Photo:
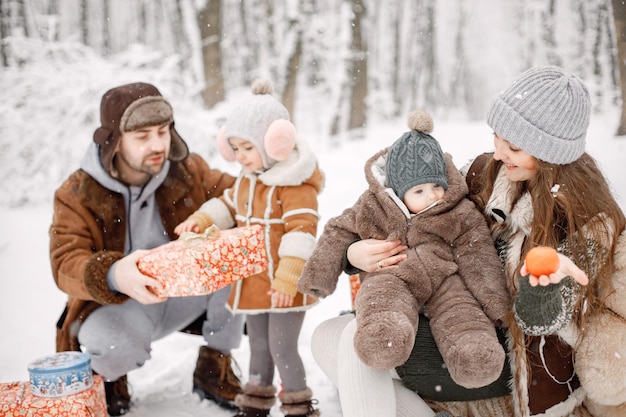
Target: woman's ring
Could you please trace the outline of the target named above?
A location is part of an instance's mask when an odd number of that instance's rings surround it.
[[[384,267],[381,265],[381,261],[378,261],[377,264],[377,270],[380,270]]]

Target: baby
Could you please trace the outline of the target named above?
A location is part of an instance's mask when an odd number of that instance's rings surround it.
[[[355,300],[357,327],[354,341],[355,351],[363,362],[376,369],[389,369],[403,364],[408,358],[414,345],[420,310],[429,318],[432,333],[452,378],[458,384],[467,388],[482,387],[496,380],[501,375],[506,355],[497,337],[494,322],[504,321],[511,304],[505,281],[503,268],[497,254],[484,216],[467,197],[467,184],[448,155],[444,155],[438,142],[430,134],[433,124],[429,113],[415,110],[409,117],[410,130],[402,135],[392,146],[377,153],[366,162],[365,172],[369,187],[360,197],[354,206],[328,221],[315,249],[305,266],[299,285],[301,291],[323,298],[334,291],[341,272],[345,248],[356,239],[377,239],[400,240],[407,246],[407,259],[398,265],[360,274],[362,283]]]

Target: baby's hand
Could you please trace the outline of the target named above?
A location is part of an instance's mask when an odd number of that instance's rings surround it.
[[[175,233],[180,236],[182,233],[187,232],[191,232],[200,233],[199,227],[196,221],[192,219],[187,219],[174,228],[174,233]]]
[[[293,306],[294,300],[294,296],[292,296],[275,289],[269,289],[268,294],[274,299],[274,306],[279,308],[284,307],[289,307]]]

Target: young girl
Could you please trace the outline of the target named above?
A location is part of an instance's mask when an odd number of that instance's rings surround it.
[[[235,417],[266,417],[275,402],[274,369],[278,369],[282,387],[278,397],[282,403],[281,410],[286,416],[295,417],[319,416],[319,411],[313,407],[312,393],[306,382],[304,365],[299,355],[297,343],[306,310],[318,301],[314,298],[297,292],[297,285],[303,266],[315,247],[318,218],[317,197],[323,186],[323,175],[317,165],[317,159],[305,141],[299,139],[285,107],[273,97],[271,84],[264,80],[256,80],[252,86],[253,95],[246,98],[234,108],[218,135],[218,148],[226,159],[238,161],[243,168],[233,187],[225,192],[223,197],[210,200],[175,229],[178,234],[188,231],[201,232],[213,223],[222,229],[260,223],[264,228],[265,242],[268,253],[269,267],[265,272],[239,281],[233,286],[229,302],[234,313],[245,314],[251,353],[249,373],[249,380],[234,401],[240,410]]]
[[[624,271],[615,268],[624,264],[624,247],[617,246],[626,221],[601,171],[592,157],[585,153],[585,142],[591,108],[589,93],[580,79],[555,67],[541,67],[527,70],[508,88],[496,97],[488,111],[487,122],[494,132],[495,152],[478,157],[466,175],[472,198],[488,217],[493,238],[506,270],[508,287],[514,301],[509,323],[509,360],[512,366],[511,395],[465,402],[430,402],[434,410],[446,410],[455,415],[470,416],[494,415],[523,417],[538,415],[547,417],[624,416],[626,411],[626,382],[623,371],[624,346],[616,346],[611,340],[623,340],[626,325],[609,301],[624,297],[624,287],[617,284]],[[332,319],[322,324],[312,339],[312,348],[316,358],[339,382],[339,391],[346,390],[353,396],[365,401],[386,386],[394,392],[390,373],[380,373],[366,381],[353,379],[343,384],[341,375],[336,375],[331,356],[343,356],[335,336],[351,329],[344,320]],[[389,242],[360,241],[351,245],[346,258],[353,267],[373,272],[378,262],[386,266],[398,263],[400,249]],[[550,246],[559,250],[560,268],[553,275],[537,277],[527,274],[524,262],[527,251],[538,245]],[[423,405],[417,397],[395,387],[395,394],[376,398],[391,399],[381,406],[400,416],[415,416],[410,410]],[[430,359],[417,351],[404,366],[411,368]],[[412,386],[420,380],[402,379],[405,386]],[[609,362],[616,372],[603,372]]]

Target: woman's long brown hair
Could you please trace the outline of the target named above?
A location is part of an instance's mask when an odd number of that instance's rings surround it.
[[[598,296],[598,288],[607,289],[609,280],[614,270],[613,257],[617,238],[625,226],[626,221],[623,212],[613,197],[609,185],[594,159],[586,153],[570,164],[560,165],[552,164],[537,160],[537,174],[533,180],[512,183],[511,200],[513,206],[527,190],[532,198],[533,218],[530,235],[522,249],[522,259],[530,248],[540,245],[558,247],[565,244],[567,252],[575,264],[589,275],[590,283],[587,287],[583,288],[584,296],[579,298],[574,318],[579,325],[584,327],[585,318],[601,307],[602,303]],[[492,158],[482,173],[482,189],[473,198],[478,206],[484,210],[490,196],[502,163]],[[604,248],[600,245],[590,246],[594,242],[603,242]],[[581,307],[586,300],[586,311]],[[603,221],[597,221],[601,215]]]

